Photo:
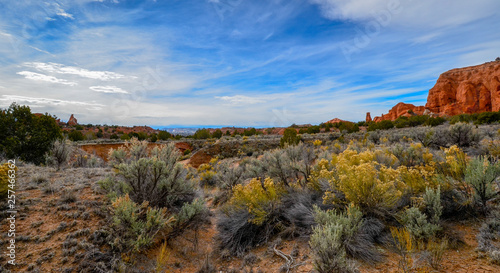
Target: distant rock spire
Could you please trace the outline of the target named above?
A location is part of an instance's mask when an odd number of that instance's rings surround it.
[[[366,115],[366,121],[367,123],[372,121],[371,115],[370,112],[367,112]]]
[[[72,113],[67,123],[70,126],[74,126],[78,124],[77,120],[74,116]]]

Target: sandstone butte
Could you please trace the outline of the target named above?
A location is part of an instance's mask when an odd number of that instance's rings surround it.
[[[389,113],[373,119],[376,123],[383,120],[394,120],[401,116],[419,115],[426,114],[441,116],[450,116],[465,113],[474,113],[500,110],[500,60],[489,62],[480,65],[450,70],[440,75],[434,87],[429,90],[426,106],[414,106],[413,104],[399,103],[390,110]]]

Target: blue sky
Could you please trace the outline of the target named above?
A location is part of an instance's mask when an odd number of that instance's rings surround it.
[[[33,112],[48,112],[66,120],[72,112],[81,123],[160,126],[183,125],[287,126],[293,123],[319,123],[336,117],[353,121],[364,120],[367,111],[376,116],[386,112],[400,101],[424,106],[429,91],[441,72],[454,68],[480,64],[500,57],[500,0],[458,0],[454,1],[410,0],[266,0],[167,0],[124,1],[118,0],[14,1],[0,0],[0,107],[5,108],[13,102],[30,105]]]

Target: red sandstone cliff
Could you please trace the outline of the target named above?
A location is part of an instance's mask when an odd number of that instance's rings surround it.
[[[435,86],[429,91],[426,107],[432,112],[441,115],[455,115],[463,113],[472,113],[490,111],[500,111],[500,61],[494,62],[490,62],[480,65],[450,70],[440,75]]]
[[[384,120],[394,120],[401,116],[409,116],[413,114],[421,115],[425,113],[442,116],[446,115],[450,116],[465,113],[473,113],[491,111],[500,111],[500,61],[497,60],[480,65],[450,70],[440,75],[434,87],[430,89],[425,107],[423,106],[415,106],[411,104],[399,103],[390,110],[389,113],[373,119],[373,121],[378,122]]]
[[[423,106],[416,106],[412,104],[408,104],[401,102],[400,102],[391,109],[388,114],[383,115],[379,117],[375,117],[372,121],[378,122],[384,120],[394,120],[401,116],[405,116],[409,117],[413,115],[421,115],[425,112],[425,107]]]

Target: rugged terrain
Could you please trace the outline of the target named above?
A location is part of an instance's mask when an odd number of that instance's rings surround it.
[[[453,69],[443,73],[439,77],[434,87],[429,90],[426,106],[417,106],[400,102],[390,110],[389,113],[373,119],[374,121],[389,120],[394,120],[401,116],[406,116],[428,114],[442,116],[451,116],[466,113],[475,113],[493,111],[500,111],[500,61],[493,61],[479,65],[461,68]]]

